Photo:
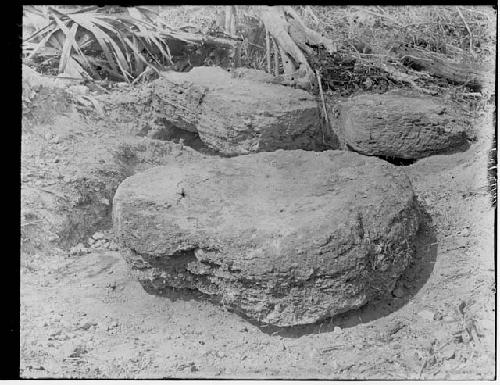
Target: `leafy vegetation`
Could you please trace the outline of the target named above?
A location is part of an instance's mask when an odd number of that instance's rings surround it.
[[[88,7],[77,9],[63,9],[50,6],[46,7],[25,7],[25,16],[28,20],[33,13],[36,20],[45,19],[47,23],[23,40],[23,52],[27,61],[36,59],[42,66],[47,63],[49,67],[57,60],[57,73],[77,77],[90,77],[94,79],[109,77],[119,80],[130,81],[139,75],[148,67],[157,70],[166,64],[171,63],[169,48],[164,41],[164,35],[146,11],[136,7],[124,8],[112,14],[110,8]]]
[[[338,7],[306,6],[300,8],[301,15],[306,23],[312,28],[324,34],[334,41],[339,47],[343,46],[353,52],[358,51],[355,44],[361,41],[372,48],[372,55],[393,55],[394,49],[403,45],[415,46],[427,51],[437,53],[456,61],[472,62],[494,60],[496,40],[495,26],[496,22],[496,12],[492,7],[480,6],[459,7],[455,6],[427,6],[423,7],[411,6],[352,6]]]
[[[133,81],[148,72],[158,72],[173,64],[176,59],[171,51],[179,47],[173,47],[172,36],[182,42],[187,42],[196,34],[201,37],[218,30],[227,33],[227,14],[229,6],[167,6],[135,7],[25,6],[24,10],[23,51],[26,62],[32,63],[42,72],[77,77]],[[494,61],[496,36],[495,30],[496,12],[490,7],[427,6],[423,7],[409,6],[340,6],[336,7],[314,6],[297,6],[293,8],[308,27],[333,41],[337,50],[365,59],[385,63],[399,60],[398,49],[405,46],[414,47],[441,58],[459,63],[480,63]],[[256,6],[238,6],[234,8],[235,30],[231,32],[240,39],[238,50],[238,65],[263,70],[267,70],[272,59],[275,75],[283,70],[275,38],[266,42],[266,31]],[[201,62],[209,65],[221,63],[210,59]]]

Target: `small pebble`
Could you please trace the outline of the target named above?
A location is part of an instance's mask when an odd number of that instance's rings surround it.
[[[393,293],[394,297],[401,298],[405,295],[405,291],[400,287],[399,287],[394,290],[393,289],[392,295]]]
[[[89,92],[89,88],[84,85],[75,85],[68,88],[71,92],[73,92],[77,94],[84,94]]]
[[[428,310],[423,310],[418,313],[418,314],[420,317],[429,321],[433,321],[434,319],[434,314],[432,311]]]
[[[462,342],[467,343],[471,341],[471,337],[468,332],[464,330],[462,333],[461,338],[462,336]]]
[[[456,354],[455,350],[455,346],[451,344],[447,344],[449,345],[444,346],[439,352],[441,356],[443,359],[448,360],[455,358],[455,354]]]
[[[115,290],[117,286],[116,282],[112,282],[114,283],[108,283],[106,286],[106,288],[111,288],[109,289]]]
[[[495,321],[493,320],[482,319],[477,321],[477,325],[483,330],[487,330],[489,329],[494,330],[495,328]]]
[[[55,144],[59,144],[60,142],[60,137],[57,135],[53,137],[50,141],[50,143]]]
[[[70,249],[70,254],[73,255],[77,255],[82,253],[87,250],[83,244],[82,243],[78,243],[78,244]]]
[[[107,329],[107,330],[111,330],[118,327],[119,325],[120,324],[116,321],[114,321],[110,323]]]
[[[466,228],[464,229],[461,231],[460,231],[459,235],[463,236],[464,237],[469,237],[470,235],[470,229]]]
[[[105,248],[106,246],[106,241],[102,239],[97,241],[96,241],[94,245],[92,246],[95,248]]]
[[[59,237],[57,234],[54,234],[48,237],[48,241],[51,242],[55,241],[60,238]]]
[[[86,322],[88,323],[86,323],[79,327],[79,328],[83,330],[87,330],[91,328],[92,326],[96,326],[98,324],[94,323]]]
[[[104,234],[101,232],[97,232],[91,237],[95,239],[95,240],[99,240],[104,238]]]
[[[333,330],[334,334],[340,334],[342,332],[342,328],[338,326],[335,326]]]

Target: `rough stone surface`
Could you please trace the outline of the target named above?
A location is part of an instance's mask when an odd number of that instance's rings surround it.
[[[190,84],[196,92],[187,108],[190,112],[189,116],[193,116],[188,125],[190,130],[195,126],[201,140],[208,146],[226,155],[236,155],[283,149],[321,150],[332,147],[327,134],[323,132],[317,102],[312,95],[304,91],[276,84],[269,84],[260,79],[262,74],[250,73],[248,80],[246,71],[243,78],[235,77],[225,70],[215,67],[197,67],[186,73],[165,72],[157,81],[157,87],[169,90],[163,93],[165,101],[170,98],[171,90],[182,85],[188,88]],[[178,112],[184,111],[186,105],[177,98],[174,104],[182,106]],[[190,90],[181,90],[184,100]],[[164,114],[169,121],[168,114]]]
[[[157,123],[160,123],[172,125],[180,129],[196,133],[201,110],[200,107],[207,90],[202,84],[194,84],[178,76],[174,76],[175,72],[171,72],[168,76],[161,77],[150,84],[145,86],[142,93],[149,96],[152,109],[156,112],[155,118],[161,120]]]
[[[233,77],[262,82],[269,83],[278,83],[278,79],[271,74],[264,71],[248,68],[242,67],[234,70],[232,74]]]
[[[410,181],[402,171],[383,161],[348,152],[330,151],[319,153],[298,150],[254,154],[228,159],[214,159],[182,166],[174,164],[149,170],[126,179],[119,187],[114,198],[113,218],[115,234],[132,269],[148,291],[158,293],[170,287],[194,289],[254,320],[279,326],[288,326],[310,323],[357,308],[379,295],[393,290],[395,281],[412,260],[414,239],[418,226],[419,218]]]
[[[335,128],[341,143],[362,154],[384,156],[407,159],[419,159],[434,154],[451,152],[461,149],[467,145],[465,130],[466,125],[452,107],[435,98],[427,97],[411,97],[394,94],[384,95],[360,95],[352,98],[339,108],[340,116]]]
[[[190,82],[199,86],[206,87],[211,89],[220,87],[223,88],[227,87],[227,83],[231,81],[232,77],[230,72],[220,67],[214,66],[202,66],[198,67],[195,67],[188,72],[166,72],[162,73],[162,77],[175,82]]]
[[[255,82],[246,80],[232,79],[236,86],[224,88],[213,89],[205,96],[198,126],[198,133],[201,139],[208,145],[227,155],[247,154],[252,152],[271,151],[278,149],[295,149],[318,150],[326,148],[323,142],[320,119],[317,103],[311,95],[304,91],[278,85]]]

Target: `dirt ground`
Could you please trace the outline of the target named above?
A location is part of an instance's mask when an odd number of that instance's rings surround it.
[[[22,155],[22,232],[23,242],[21,259],[20,376],[24,378],[196,378],[275,379],[423,379],[435,380],[493,379],[495,375],[495,309],[494,210],[491,206],[486,169],[493,128],[490,115],[486,114],[473,125],[478,136],[466,152],[430,157],[404,167],[427,213],[425,223],[420,231],[415,261],[402,277],[393,293],[380,301],[319,324],[287,329],[260,327],[216,305],[174,292],[162,297],[150,295],[131,277],[125,262],[113,245],[109,218],[113,192],[124,177],[143,169],[174,160],[185,162],[203,155],[183,145],[136,136],[140,130],[133,120],[119,119],[116,111],[99,115],[92,106],[79,106],[69,99],[58,108],[52,108],[58,96],[50,95],[23,122]],[[86,240],[96,232],[102,240],[92,248]],[[81,241],[80,250],[67,251]],[[55,228],[66,230],[56,234]]]

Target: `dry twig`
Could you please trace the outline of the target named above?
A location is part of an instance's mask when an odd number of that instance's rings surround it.
[[[318,70],[315,71],[315,72],[318,84],[322,103],[324,118],[328,129],[331,130],[331,128],[327,112],[325,100],[323,91],[321,83],[321,78]],[[325,143],[324,132],[323,134],[323,143]]]
[[[270,73],[271,73],[271,69],[270,50],[270,35],[268,30],[266,27],[266,36],[265,40],[266,44],[266,56],[267,72]]]

